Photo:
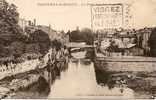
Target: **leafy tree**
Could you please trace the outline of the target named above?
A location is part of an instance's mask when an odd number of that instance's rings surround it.
[[[25,44],[24,43],[19,41],[14,41],[16,42],[11,43],[12,55],[14,55],[14,57],[20,57],[23,53],[25,48]]]
[[[87,28],[85,28],[81,30],[81,35],[84,40],[88,45],[92,45],[94,40],[94,36],[92,30]]]
[[[28,39],[28,44],[34,44],[39,45],[34,49],[33,47],[29,49],[34,50],[36,50],[32,52],[41,52],[39,53],[43,54],[47,51],[49,50],[50,44],[50,40],[49,35],[45,32],[41,30],[37,30],[33,33],[31,33]],[[38,49],[38,50],[35,49],[39,48]]]
[[[16,43],[14,44],[18,43],[16,44],[20,44],[18,45],[12,45],[11,43],[15,42],[15,41],[24,40],[25,37],[22,35],[22,31],[19,25],[18,26],[19,14],[17,11],[17,7],[13,4],[9,4],[5,1],[4,0],[4,4],[0,9],[0,43],[2,51],[1,53],[5,55],[6,56],[10,56],[10,52],[12,48],[15,48],[19,46],[20,45],[21,44],[16,42]],[[8,52],[8,53],[6,52],[7,50]]]
[[[84,41],[82,38],[82,37],[79,31],[75,30],[71,32],[69,36],[70,40],[70,42],[73,42]]]
[[[156,29],[155,27],[152,31],[152,32],[149,39],[149,43],[151,56],[152,56],[156,57]]]
[[[26,44],[25,49],[25,51],[23,52],[28,53],[36,53],[36,54],[40,53],[40,47],[38,43],[28,43],[30,44]]]
[[[55,39],[54,41],[53,39],[52,43],[51,41],[52,47],[56,48],[57,51],[61,49],[62,43],[59,41]]]
[[[93,37],[94,39],[94,35],[91,29],[85,28],[80,31],[76,30],[71,32],[69,36],[70,36],[70,42],[85,42],[90,45],[93,44],[93,39],[94,41]]]
[[[29,42],[34,42],[32,43],[39,42],[50,42],[50,39],[47,33],[41,30],[36,30],[36,31],[30,34],[29,37]]]
[[[5,33],[9,34],[7,33],[13,34],[17,34],[21,33],[20,28],[18,24],[19,17],[19,13],[17,11],[17,7],[13,4],[8,4],[6,1],[4,4],[4,8],[3,6],[0,10],[0,34],[5,34]]]

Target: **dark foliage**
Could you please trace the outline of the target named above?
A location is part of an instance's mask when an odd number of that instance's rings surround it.
[[[49,49],[50,45],[50,39],[48,35],[48,34],[41,30],[37,30],[33,33],[31,33],[28,39],[28,41],[29,47],[27,44],[27,50],[31,50],[31,52],[40,52],[42,54],[46,53]],[[35,46],[32,46],[33,45]]]
[[[50,42],[50,40],[48,34],[41,30],[36,30],[35,32],[30,34],[29,38],[29,42],[34,42],[32,43],[39,42]]]
[[[85,42],[89,45],[93,44],[93,40],[94,36],[92,31],[89,29],[85,28],[85,29],[80,30],[82,31],[76,30],[71,32],[69,36],[70,40],[70,42]]]
[[[20,43],[22,42],[16,43],[19,41],[23,41],[25,38],[23,34],[22,36],[22,31],[18,24],[19,17],[19,13],[17,11],[17,7],[13,4],[8,4],[8,3],[4,1],[5,2],[3,7],[0,8],[0,46],[1,44],[0,49],[1,49],[0,53],[0,57],[7,57],[15,54],[16,55],[21,53],[20,51],[18,54],[19,48],[21,47]],[[12,52],[13,50],[17,50],[17,51]],[[18,50],[17,49],[18,47]]]
[[[25,47],[25,43],[24,43],[20,41],[16,41],[11,43],[11,48],[12,54],[15,58],[19,57],[23,54]]]
[[[56,48],[56,51],[60,50],[62,46],[62,43],[59,41],[55,39],[55,41],[54,39],[51,43],[52,47]]]
[[[156,28],[154,29],[153,29],[149,39],[149,43],[151,56],[156,57]]]

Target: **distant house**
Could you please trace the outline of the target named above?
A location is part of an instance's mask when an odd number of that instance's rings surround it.
[[[103,52],[104,53],[108,56],[143,56],[144,54],[144,50],[136,45],[137,44],[131,44],[133,43],[124,44],[121,40],[117,39],[119,40],[116,40],[116,44],[115,42],[116,46],[109,46],[106,50],[106,52],[103,51],[105,50],[102,50]]]
[[[25,32],[29,31],[34,32],[36,28],[35,25],[36,27],[36,19],[34,19],[33,23],[31,20],[27,20],[23,18],[19,18],[18,25],[22,28],[23,32]]]
[[[149,43],[149,38],[151,34],[151,28],[146,28],[138,30],[133,30],[117,31],[113,32],[110,34],[106,34],[106,33],[101,35],[100,33],[99,36],[103,36],[103,38],[99,41],[101,42],[100,49],[105,55],[116,56],[144,56],[149,54],[150,49],[149,45],[148,41]],[[114,42],[114,46],[112,45],[111,47],[110,44],[111,44],[110,41],[116,41]]]
[[[150,50],[149,41],[152,31],[152,29],[148,28],[144,28],[146,29],[140,29],[138,32],[137,36],[138,40],[138,43],[139,47],[140,47],[144,49],[145,55],[149,55]]]

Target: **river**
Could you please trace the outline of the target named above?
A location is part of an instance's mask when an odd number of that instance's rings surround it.
[[[56,80],[52,87],[51,88],[51,92],[48,97],[49,98],[59,98],[57,97],[69,98],[73,97],[74,98],[81,98],[85,97],[90,98],[94,97],[94,98],[98,96],[98,98],[104,98],[102,97],[108,98],[112,98],[116,97],[123,98],[129,98],[133,97],[133,92],[131,89],[125,88],[123,92],[121,92],[121,88],[116,88],[110,89],[106,86],[102,86],[98,84],[97,83],[96,76],[95,72],[94,65],[93,63],[88,61],[84,61],[84,59],[73,59],[75,60],[74,62],[72,61],[69,62],[68,70],[64,72],[61,73],[61,75],[60,79]]]
[[[88,59],[84,59],[84,54],[86,53],[81,52],[73,54],[74,57],[69,61],[68,68],[67,70],[61,73],[61,75],[60,79],[57,79],[53,85],[51,87],[51,91],[48,97],[49,98],[70,98],[108,98],[134,98],[134,94],[132,89],[126,88],[115,87],[111,89],[106,85],[104,86],[100,86],[102,85],[98,83],[100,75],[96,73],[93,62]],[[105,77],[104,75],[103,77]]]
[[[125,86],[117,86],[111,87],[111,84],[109,84],[105,83],[105,80],[100,80],[103,79],[107,79],[107,74],[105,74],[102,72],[95,70],[94,65],[94,63],[88,59],[84,59],[84,56],[82,52],[78,54],[73,54],[76,56],[72,58],[71,58],[68,64],[68,68],[66,70],[62,71],[60,77],[57,77],[57,78],[51,86],[50,93],[44,95],[33,92],[18,92],[14,98],[57,98],[106,98],[112,99],[115,98],[127,98],[131,99],[138,98],[149,98],[149,96],[148,96],[143,93],[144,94],[137,93],[131,89]]]

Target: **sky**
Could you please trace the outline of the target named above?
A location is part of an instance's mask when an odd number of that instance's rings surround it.
[[[117,3],[131,4],[131,12],[133,19],[133,25],[131,25],[135,28],[140,28],[148,26],[156,26],[156,0],[6,0],[10,3],[14,3],[18,8],[18,12],[20,13],[20,18],[23,18],[33,20],[34,18],[37,20],[37,24],[50,25],[51,25],[52,28],[58,30],[66,30],[64,31],[76,29],[77,26],[81,27],[79,28],[83,28],[86,27],[91,28],[91,13],[90,6],[75,5],[65,6],[67,5],[61,6],[55,5],[51,6],[45,5],[38,5],[41,4],[45,4],[49,3],[56,4],[70,3],[75,4],[82,4],[80,3],[86,4],[87,2],[92,3],[100,3],[104,4],[104,3],[108,4]]]

